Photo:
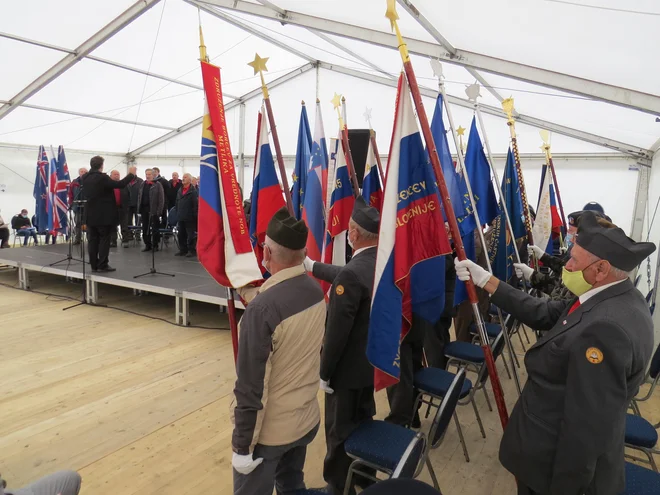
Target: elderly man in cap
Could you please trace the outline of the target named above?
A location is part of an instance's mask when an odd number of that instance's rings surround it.
[[[570,300],[556,301],[534,298],[500,281],[469,260],[456,263],[458,277],[462,280],[470,279],[490,293],[492,302],[533,328],[547,331],[528,352],[525,359],[528,381],[512,413],[500,446],[500,462],[517,477],[519,494],[560,495],[617,495],[624,490],[624,438],[627,407],[642,383],[653,345],[653,325],[647,303],[628,278],[628,273],[656,249],[653,243],[632,241],[620,228],[608,228],[599,224],[594,213],[586,212],[581,217],[575,243],[562,275],[563,282],[575,296]]]
[[[234,429],[232,438],[234,478],[234,494],[246,495],[271,494],[275,485],[278,493],[291,493],[305,488],[303,472],[307,446],[316,436],[320,421],[320,412],[317,397],[319,386],[319,370],[326,312],[323,292],[316,281],[307,276],[303,265],[308,229],[303,221],[296,221],[283,207],[272,218],[267,228],[264,249],[264,263],[271,275],[258,289],[249,288],[238,290],[245,299],[251,299],[240,322],[237,379],[234,391],[235,399],[233,406]]]
[[[350,262],[343,267],[314,262],[308,258],[304,261],[307,269],[317,278],[332,283],[320,369],[321,387],[325,392],[325,426],[327,453],[325,458],[323,474],[330,493],[337,494],[343,493],[348,470],[352,460],[344,451],[344,441],[361,423],[372,418],[376,412],[374,398],[374,371],[366,356],[370,311],[376,262],[379,222],[378,210],[368,206],[362,197],[357,197],[349,224],[348,241],[354,252]]]

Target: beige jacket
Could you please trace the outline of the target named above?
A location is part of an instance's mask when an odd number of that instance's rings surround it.
[[[314,428],[321,421],[317,397],[319,382],[320,356],[324,333],[326,307],[323,293],[318,283],[306,274],[303,264],[279,272],[271,277],[257,290],[240,290],[241,296],[248,300],[247,309],[239,324],[239,348],[232,414],[234,425],[232,444],[234,452],[243,455],[249,454],[257,443],[272,446],[285,445],[297,441]]]

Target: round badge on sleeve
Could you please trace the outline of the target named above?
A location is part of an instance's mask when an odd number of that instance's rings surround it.
[[[586,353],[586,357],[589,362],[593,364],[598,364],[602,362],[603,360],[603,354],[601,350],[595,347],[591,347],[587,349]]]
[[[340,296],[344,293],[344,289],[343,285],[337,285],[335,291],[338,296]]]

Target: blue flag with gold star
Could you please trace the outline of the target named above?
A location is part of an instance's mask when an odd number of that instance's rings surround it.
[[[299,127],[295,164],[293,176],[292,197],[294,213],[297,220],[302,219],[302,214],[304,199],[304,194],[306,187],[308,166],[310,162],[312,142],[311,132],[308,119],[306,108],[303,102],[302,106]]]

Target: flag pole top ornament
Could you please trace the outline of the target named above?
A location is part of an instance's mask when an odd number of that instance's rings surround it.
[[[200,18],[199,31],[200,43],[199,47],[200,53],[200,61],[203,62],[209,62],[209,58],[207,54],[206,47],[204,41],[201,23],[201,19]]]
[[[514,102],[513,97],[511,97],[506,99],[501,102],[502,107],[507,116],[509,125],[514,123],[513,112],[514,114]]]
[[[461,126],[459,126],[456,131],[458,136],[464,136],[466,129]]]
[[[342,103],[345,103],[346,99],[345,100],[345,96],[342,95],[341,100]]]
[[[551,132],[547,130],[540,130],[539,133],[543,141],[543,145],[541,146],[541,150],[545,152],[548,158],[550,158],[550,152],[551,144],[550,146],[551,138]]]
[[[301,105],[304,106],[305,106],[305,101],[303,100],[301,100]]]
[[[438,78],[440,83],[442,78],[444,78],[443,69],[442,65],[440,61],[436,59],[430,59],[430,63],[434,76]]]
[[[255,57],[253,61],[246,64],[252,67],[254,71],[254,75],[259,74],[261,79],[262,87],[262,91],[265,99],[269,99],[268,91],[263,74],[263,73],[268,71],[266,64],[270,57],[261,58],[256,52]]]
[[[340,108],[341,106],[342,99],[342,95],[338,94],[335,91],[334,96],[331,100],[332,105],[333,103],[333,108],[337,111],[339,123],[340,130],[344,130],[345,126],[341,112]]]
[[[368,124],[370,129],[372,128],[371,120],[372,116],[372,109],[365,107],[365,111],[363,114],[363,116]]]
[[[396,10],[396,0],[387,0],[387,9],[385,15],[390,21],[391,29],[396,33],[398,44],[398,49],[402,57],[404,63],[410,60],[408,51],[407,46],[402,37],[397,21],[399,18],[398,14]]]
[[[476,104],[477,100],[477,98],[481,96],[480,91],[481,86],[477,83],[475,83],[465,88],[465,92],[469,100],[470,101]]]

